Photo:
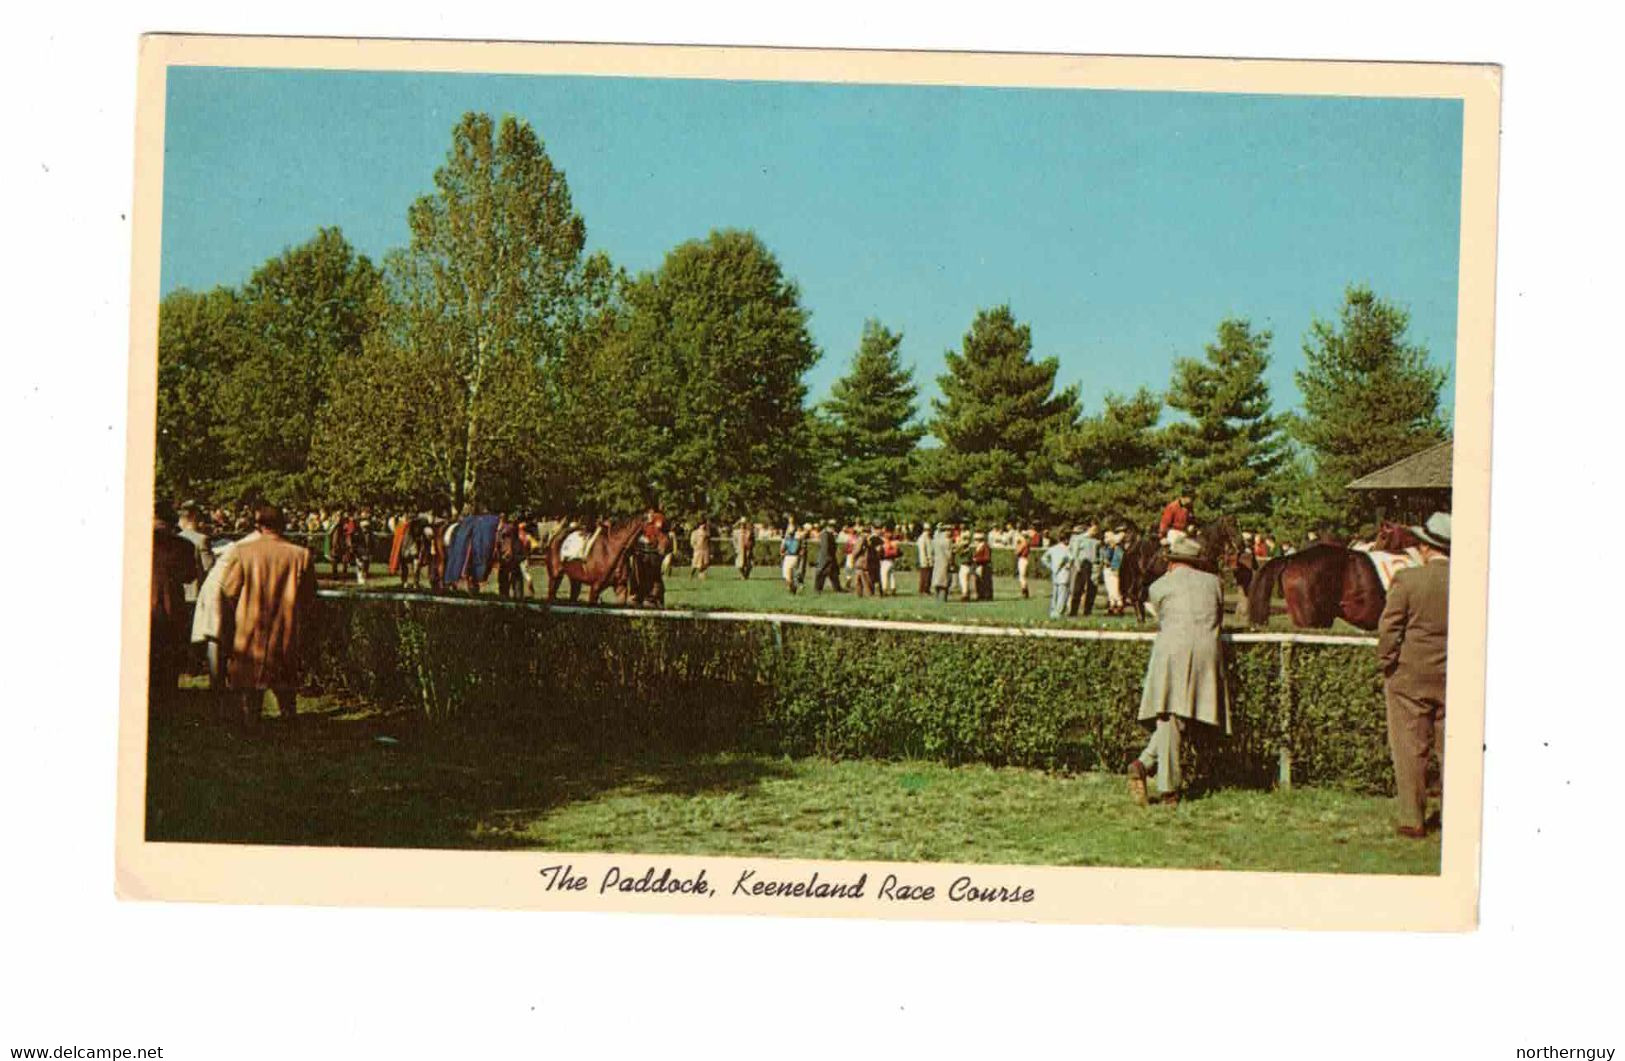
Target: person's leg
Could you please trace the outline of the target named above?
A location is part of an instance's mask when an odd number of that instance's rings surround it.
[[[251,727],[257,724],[262,717],[264,693],[263,689],[253,688],[238,691],[236,695],[241,723],[246,727]]]
[[[1018,582],[1021,596],[1025,599],[1029,597],[1028,567],[1030,558],[1024,556],[1017,559],[1017,566]]]
[[[1146,806],[1150,801],[1148,779],[1156,774],[1159,763],[1165,755],[1167,719],[1159,719],[1149,736],[1146,744],[1137,758],[1130,763],[1128,771],[1128,784],[1131,797],[1137,805]]]
[[[1068,590],[1067,582],[1053,582],[1049,615],[1052,620],[1061,618],[1064,612]]]
[[[1181,748],[1185,720],[1177,716],[1168,716],[1159,719],[1159,729],[1164,730],[1164,738],[1159,753],[1156,777],[1159,796],[1177,796],[1182,785]]]
[[[1444,766],[1445,706],[1442,699],[1433,703],[1431,742],[1434,754],[1437,760],[1440,805],[1439,820],[1442,825],[1442,811],[1444,776]]]
[[[223,688],[224,678],[222,669],[223,659],[220,642],[215,638],[207,638],[204,643],[204,647],[210,691],[217,696]]]
[[[1074,617],[1078,616],[1084,589],[1084,580],[1079,566],[1074,566],[1069,582],[1068,604],[1067,611],[1069,616]]]
[[[1084,584],[1083,599],[1083,614],[1086,616],[1091,615],[1097,593],[1097,589],[1091,562],[1086,562],[1081,566],[1080,577]]]
[[[1424,828],[1426,805],[1426,772],[1431,749],[1432,712],[1421,703],[1389,688],[1386,693],[1389,740],[1396,780],[1396,804],[1398,823],[1402,829],[1419,832]]]
[[[1120,589],[1120,579],[1119,572],[1108,567],[1104,572],[1104,577],[1108,600],[1108,611],[1115,614],[1121,607],[1122,603]]]
[[[294,723],[297,719],[297,689],[293,687],[277,687],[272,689],[272,695],[278,710],[279,718],[286,723]]]

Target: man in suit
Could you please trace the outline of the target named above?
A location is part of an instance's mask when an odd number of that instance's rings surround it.
[[[157,501],[154,510],[150,624],[149,679],[149,709],[155,699],[173,696],[183,669],[188,645],[191,616],[187,587],[198,585],[203,577],[197,552],[193,544],[179,534],[174,507],[166,501]]]
[[[1395,769],[1400,835],[1418,840],[1426,836],[1427,769],[1430,758],[1438,754],[1442,774],[1448,623],[1449,566],[1451,519],[1448,513],[1434,513],[1422,527],[1411,527],[1424,561],[1420,567],[1401,570],[1394,577],[1378,627],[1378,657],[1384,677],[1390,747]]]
[[[301,670],[301,643],[315,598],[315,573],[310,551],[283,538],[284,516],[278,507],[267,505],[258,508],[255,519],[260,539],[238,544],[225,559],[220,591],[225,612],[233,616],[233,644],[227,664],[228,687],[242,693],[243,722],[250,725],[260,718],[264,690],[271,689],[283,719],[290,724],[296,719],[296,696]]]
[[[818,554],[815,578],[815,591],[821,593],[827,579],[835,592],[844,592],[840,577],[840,566],[837,539],[833,521],[826,521],[818,535]]]
[[[1080,603],[1084,617],[1091,614],[1097,592],[1095,580],[1095,569],[1099,559],[1098,524],[1091,522],[1075,527],[1069,545],[1072,555],[1072,561],[1069,615],[1075,617],[1079,615]]]

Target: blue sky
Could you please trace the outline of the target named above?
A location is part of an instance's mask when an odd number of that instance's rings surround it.
[[[1455,360],[1462,112],[1458,101],[515,76],[171,68],[166,123],[162,291],[240,283],[263,261],[332,224],[374,260],[407,241],[406,207],[427,191],[463,112],[511,113],[532,123],[567,179],[590,243],[633,272],[655,268],[674,245],[722,227],[755,229],[799,286],[823,360],[807,377],[815,400],[843,372],[869,316],[904,334],[902,351],[927,395],[979,308],[1006,302],[1033,330],[1035,354],[1059,358],[1061,383],[1080,383],[1086,413],[1098,410],[1103,392],[1165,387],[1176,357],[1199,356],[1224,316],[1242,316],[1275,333],[1270,379],[1277,409],[1299,404],[1292,377],[1311,318],[1335,316],[1348,283],[1365,283],[1412,312],[1411,335],[1447,370]]]

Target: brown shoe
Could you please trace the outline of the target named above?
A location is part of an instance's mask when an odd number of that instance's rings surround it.
[[[1180,801],[1180,794],[1177,792],[1167,792],[1159,795],[1158,802],[1163,805],[1172,806],[1177,807]]]
[[[1147,772],[1144,765],[1138,758],[1129,763],[1128,772],[1128,786],[1130,795],[1136,805],[1144,807],[1149,805],[1147,781]]]
[[[1397,827],[1397,832],[1399,836],[1410,839],[1425,839],[1427,835],[1427,831],[1425,827],[1417,827],[1401,825]]]

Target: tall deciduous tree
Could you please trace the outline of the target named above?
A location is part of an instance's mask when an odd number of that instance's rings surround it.
[[[235,496],[257,496],[281,502],[312,500],[311,454],[318,421],[329,400],[340,365],[359,356],[364,340],[381,318],[380,273],[367,257],[357,254],[337,228],[323,228],[312,239],[260,265],[240,292],[246,342],[244,352],[220,387],[220,455],[228,471],[226,491]]]
[[[1084,417],[1073,430],[1057,433],[1048,452],[1055,468],[1052,483],[1040,495],[1049,510],[1068,519],[1096,519],[1109,526],[1120,522],[1143,528],[1154,522],[1170,489],[1166,439],[1158,428],[1163,406],[1161,397],[1144,388],[1128,397],[1107,393],[1100,413]]]
[[[1284,460],[1282,424],[1271,412],[1270,392],[1264,374],[1269,364],[1270,332],[1253,329],[1248,321],[1228,318],[1220,323],[1216,340],[1206,346],[1204,359],[1177,360],[1166,399],[1168,406],[1184,413],[1188,419],[1171,424],[1166,432],[1179,489],[1189,489],[1198,496],[1199,515],[1229,514],[1251,524],[1264,520],[1271,512],[1273,481]]]
[[[371,356],[373,372],[356,374],[329,419],[322,460],[334,488],[389,478],[388,470],[368,468],[354,450],[372,438],[390,437],[411,452],[380,455],[422,472],[432,469],[433,481],[413,485],[415,493],[433,489],[458,506],[520,505],[542,475],[547,440],[557,429],[557,389],[547,385],[582,320],[585,224],[573,208],[564,173],[554,166],[533,128],[509,115],[496,124],[488,115],[469,113],[456,126],[446,161],[434,174],[435,193],[418,199],[409,209],[410,247],[388,262],[394,306],[384,337],[392,346]],[[398,375],[375,401],[369,391],[379,370]]]
[[[215,496],[229,472],[222,460],[217,436],[220,426],[219,389],[243,355],[247,340],[242,305],[234,290],[222,286],[204,294],[180,289],[163,298],[158,311],[156,486],[159,495],[178,500],[184,495]]]
[[[804,373],[818,360],[797,286],[753,232],[729,230],[683,244],[670,252],[657,272],[641,276],[627,288],[625,319],[616,338],[602,353],[616,364],[606,373],[619,389],[619,426],[609,441],[613,449],[612,488],[638,491],[645,503],[659,503],[683,518],[771,512],[789,499],[806,496],[816,471],[808,460]]]
[[[926,429],[915,421],[918,390],[910,370],[903,365],[899,353],[902,337],[876,320],[866,321],[858,350],[854,356],[848,373],[832,385],[830,395],[820,410],[827,434],[827,492],[843,506],[846,515],[870,519],[883,517],[900,518],[908,514],[898,509],[909,483],[910,459]]]
[[[1031,327],[1017,322],[1007,304],[978,313],[959,350],[946,352],[948,371],[938,379],[943,398],[933,401],[935,416],[929,428],[942,445],[922,453],[921,484],[937,519],[970,517],[982,523],[1032,519],[1048,514],[1040,498],[1050,468],[1040,455],[1053,435],[1073,429],[1078,415],[1077,387],[1055,391],[1058,362],[1053,358],[1033,360]]]
[[[1294,374],[1303,398],[1303,412],[1292,424],[1292,432],[1311,452],[1320,510],[1333,527],[1347,532],[1371,517],[1363,500],[1344,489],[1350,481],[1447,438],[1447,429],[1439,410],[1446,372],[1430,363],[1426,348],[1406,342],[1409,314],[1361,285],[1347,289],[1337,322],[1315,320],[1303,346],[1307,366]]]

